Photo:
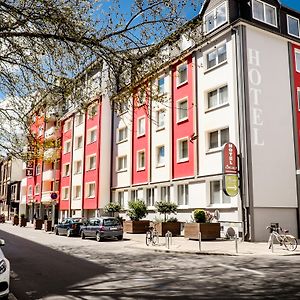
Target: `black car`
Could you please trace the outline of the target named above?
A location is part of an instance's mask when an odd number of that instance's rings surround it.
[[[95,237],[98,242],[103,240],[106,238],[117,238],[118,240],[122,240],[123,238],[123,227],[121,223],[118,218],[112,217],[100,217],[98,218],[92,218],[87,221],[81,228],[80,234],[83,239],[86,237]]]
[[[73,236],[79,236],[80,234],[80,228],[82,224],[83,226],[83,219],[79,218],[68,218],[59,223],[55,226],[55,234],[58,235],[67,235],[68,237]]]

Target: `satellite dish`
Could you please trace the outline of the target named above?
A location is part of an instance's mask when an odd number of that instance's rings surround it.
[[[220,218],[220,214],[219,210],[215,210],[214,213],[214,220],[215,218],[218,222]]]

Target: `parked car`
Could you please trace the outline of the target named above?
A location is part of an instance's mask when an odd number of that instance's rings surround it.
[[[9,290],[10,278],[10,263],[5,257],[1,249],[0,250],[0,298],[3,299],[8,299]],[[0,247],[4,246],[5,245],[5,241],[2,239],[0,239]]]
[[[83,219],[79,218],[68,218],[61,222],[56,225],[55,226],[55,234],[58,235],[67,235],[68,237],[73,236],[79,236],[80,234],[80,226],[83,225]]]
[[[123,228],[121,223],[118,218],[112,217],[101,217],[97,218],[92,218],[87,221],[83,226],[81,226],[80,234],[82,238],[83,239],[87,237],[91,237],[96,238],[97,242],[102,241],[106,238],[111,238],[115,237],[119,240],[123,240]]]

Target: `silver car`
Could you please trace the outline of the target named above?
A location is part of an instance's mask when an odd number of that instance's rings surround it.
[[[10,263],[5,257],[1,249],[0,250],[0,298],[3,299],[8,299],[9,290],[10,278]],[[5,245],[5,241],[2,239],[0,239],[0,247],[4,246]]]
[[[92,218],[88,220],[85,224],[81,226],[80,233],[80,234],[82,238],[83,239],[87,237],[91,237],[96,238],[97,242],[102,241],[106,238],[117,238],[118,240],[122,240],[123,238],[123,227],[121,223],[118,218],[112,217],[100,217],[98,218]]]

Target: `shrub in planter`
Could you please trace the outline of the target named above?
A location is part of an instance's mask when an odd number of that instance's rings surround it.
[[[104,211],[107,213],[110,213],[114,218],[115,214],[115,213],[119,213],[121,209],[121,207],[118,203],[112,202],[111,202],[104,207]]]
[[[146,205],[145,204],[142,200],[137,200],[135,201],[133,200],[128,203],[129,209],[127,213],[127,214],[132,221],[137,221],[143,218],[148,214]]]
[[[20,221],[20,227],[25,227],[27,224],[27,219],[25,218],[25,214],[21,214],[20,218],[21,216]]]
[[[206,214],[204,210],[202,209],[197,209],[193,211],[193,217],[196,223],[205,223],[206,221]]]
[[[176,214],[177,208],[178,207],[177,204],[169,202],[163,201],[158,201],[160,202],[156,202],[155,206],[157,210],[159,213],[164,215],[164,222],[168,221],[167,220],[167,214],[171,214],[172,213]]]

